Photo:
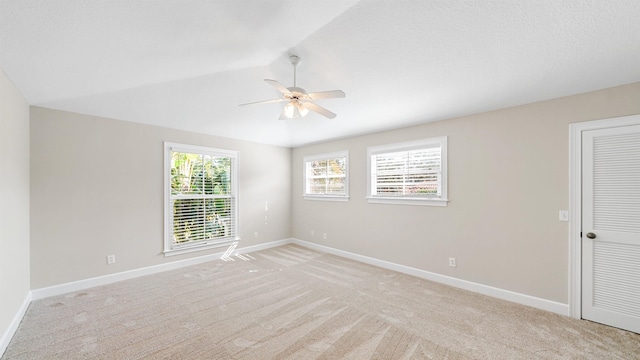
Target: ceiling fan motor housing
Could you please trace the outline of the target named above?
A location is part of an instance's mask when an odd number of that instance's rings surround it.
[[[286,98],[297,99],[299,100],[305,98],[307,94],[305,90],[301,88],[297,87],[292,87],[286,88],[292,93]]]

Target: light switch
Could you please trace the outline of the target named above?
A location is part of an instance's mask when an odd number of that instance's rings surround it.
[[[569,220],[569,214],[567,210],[560,210],[559,213],[559,221],[568,222]]]

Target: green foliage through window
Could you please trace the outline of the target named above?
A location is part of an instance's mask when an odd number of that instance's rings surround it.
[[[171,151],[170,178],[171,183],[172,231],[174,244],[179,244],[220,239],[235,236],[234,221],[235,207],[235,199],[232,187],[232,162],[235,161],[232,157],[193,153]]]

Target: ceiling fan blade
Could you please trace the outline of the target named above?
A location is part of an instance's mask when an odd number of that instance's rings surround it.
[[[334,90],[330,91],[316,92],[307,94],[310,98],[315,100],[317,99],[338,98],[343,98],[345,97],[345,93],[341,90]]]
[[[248,103],[241,104],[238,106],[244,106],[248,105],[261,104],[275,103],[280,102],[287,101],[286,99],[282,98],[281,99],[277,99],[261,101]]]
[[[305,102],[303,105],[310,110],[311,110],[330,119],[336,118],[336,114],[314,103],[310,102]]]
[[[264,81],[276,88],[279,91],[283,94],[291,94],[291,92],[284,86],[278,82],[279,81],[269,79],[265,79]]]

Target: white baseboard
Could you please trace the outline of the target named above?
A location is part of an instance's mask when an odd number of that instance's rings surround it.
[[[5,330],[0,339],[0,357],[2,357],[12,338],[18,328],[19,325],[25,315],[28,308],[32,299],[29,291],[17,312],[14,316],[8,328]]]
[[[43,288],[31,290],[31,299],[36,300],[78,291],[93,287],[130,279],[138,277],[198,264],[209,261],[220,259],[224,256],[233,256],[240,254],[258,251],[291,243],[293,239],[285,239],[234,249],[233,250],[186,259],[142,268],[117,273],[86,279]]]
[[[241,248],[237,249],[233,254],[241,254],[259,251],[288,244],[293,243],[294,239],[291,238],[269,242]]]
[[[459,279],[427,271],[382,260],[361,255],[313,243],[297,239],[292,239],[292,243],[315,250],[362,262],[379,267],[403,273],[421,278],[471,291],[501,299],[525,305],[567,316],[569,316],[569,305],[527,295],[490,286]]]
[[[570,311],[568,305],[511,291],[476,283],[418,269],[329,247],[297,239],[291,238],[234,249],[231,253],[224,252],[186,259],[108,275],[32,290],[26,303],[23,307],[25,312],[30,301],[82,290],[89,288],[184,267],[222,258],[226,255],[231,256],[263,250],[292,243],[315,250],[347,258],[391,270],[475,292],[513,302],[568,316]],[[17,326],[24,313],[15,315],[18,319]]]

